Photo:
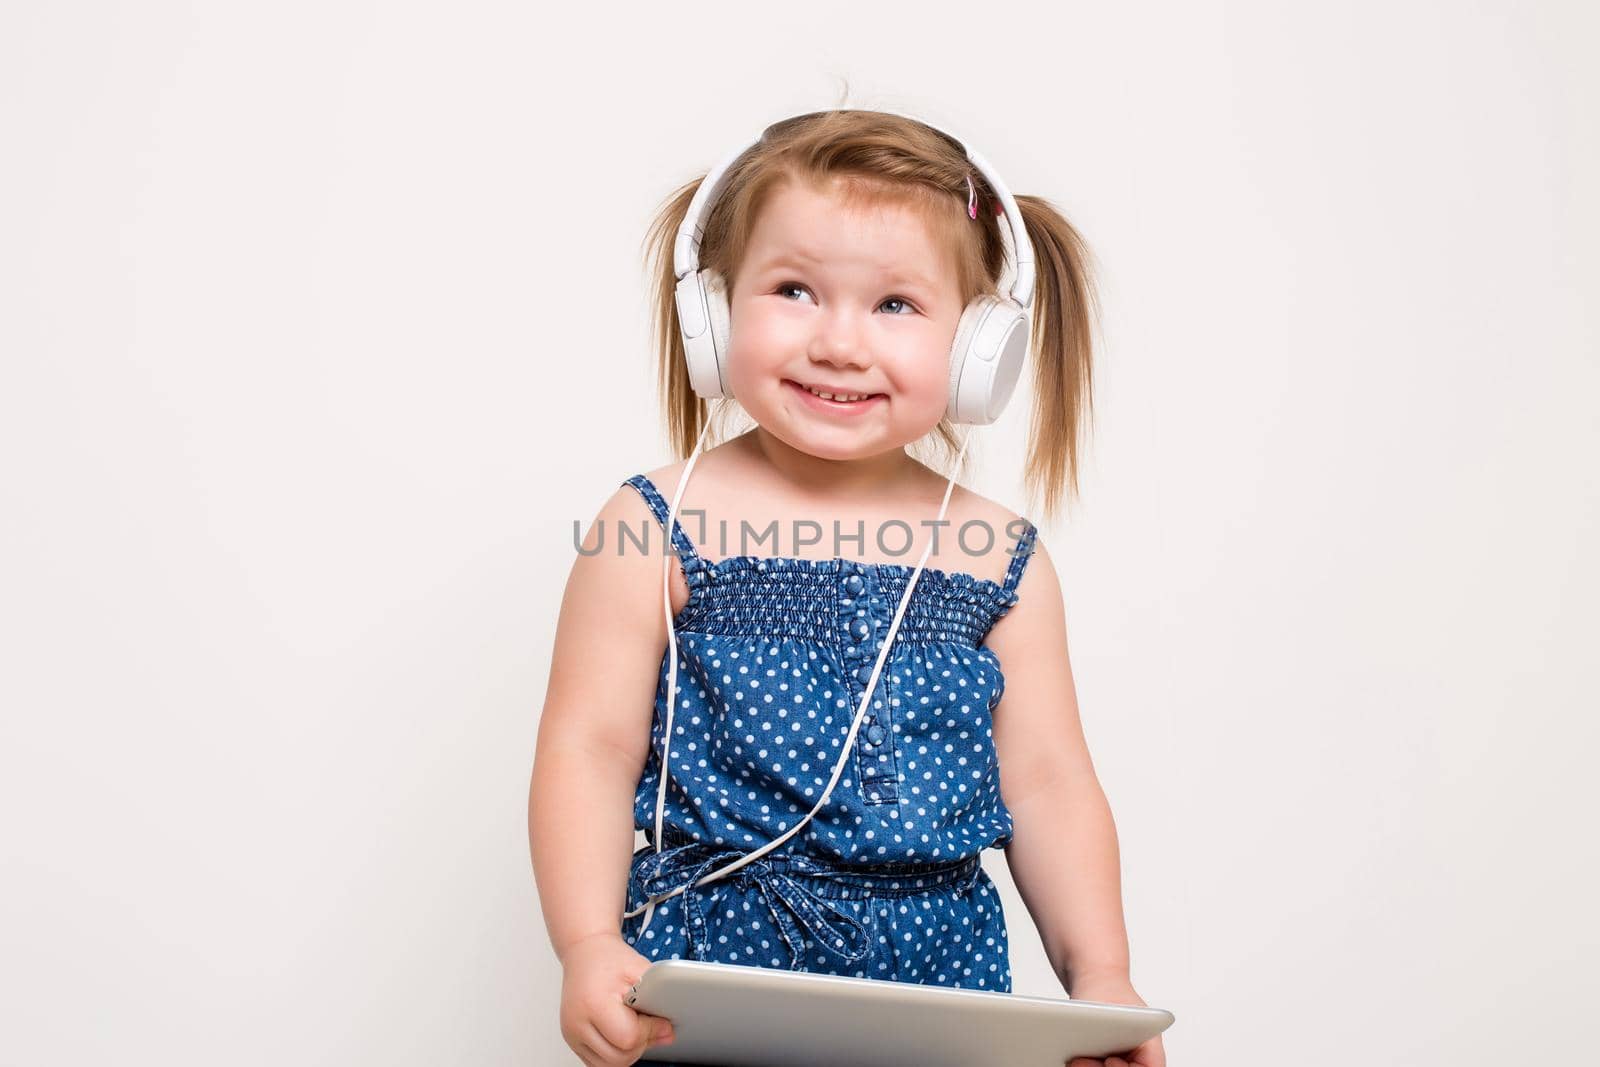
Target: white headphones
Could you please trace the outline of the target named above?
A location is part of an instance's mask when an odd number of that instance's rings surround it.
[[[997,420],[1013,393],[1028,350],[1035,275],[1032,245],[1012,194],[986,161],[960,138],[924,120],[915,119],[955,140],[998,197],[1007,223],[1000,228],[1005,260],[998,288],[1000,295],[978,295],[963,311],[952,344],[947,415],[953,422],[983,425]],[[709,172],[697,190],[677,234],[674,247],[675,298],[691,383],[697,394],[710,399],[729,396],[728,379],[730,316],[725,282],[714,270],[699,268],[699,251],[707,219],[735,161],[759,140],[728,155]]]

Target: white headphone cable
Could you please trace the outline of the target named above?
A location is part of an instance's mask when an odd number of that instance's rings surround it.
[[[654,829],[655,851],[662,852],[664,799],[669,773],[669,755],[673,716],[675,708],[677,668],[677,646],[670,593],[670,580],[673,558],[677,554],[673,539],[677,512],[689,474],[698,458],[701,448],[711,424],[710,414],[708,410],[706,422],[678,481],[665,526],[666,550],[663,555],[663,603],[669,642],[668,675],[669,686]],[[641,938],[651,919],[656,901],[652,900],[647,906],[647,914],[638,934]],[[624,919],[637,914],[637,910],[625,914]]]
[[[825,805],[847,762],[861,722],[895,638],[904,612],[933,545],[931,537],[907,583],[875,663],[857,712],[843,745],[843,750],[825,790],[814,806],[802,819],[781,835],[755,850],[693,882],[649,899],[645,905],[624,913],[624,919],[646,912],[637,937],[642,938],[657,904],[692,888],[707,884],[750,863],[776,848],[795,834]],[[669,554],[664,561],[664,590],[671,655],[669,674],[668,708],[661,760],[661,779],[658,790],[655,846],[657,853],[663,849],[662,820],[672,721],[676,692],[676,643],[671,614],[670,599],[666,592],[671,560]],[[954,464],[955,469],[947,483],[936,524],[944,518],[970,434],[963,434]],[[680,477],[669,512],[666,527],[669,544],[677,509],[694,459],[693,454]]]

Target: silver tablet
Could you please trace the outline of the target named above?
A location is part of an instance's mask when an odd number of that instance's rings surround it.
[[[673,1021],[675,1041],[646,1050],[644,1060],[726,1067],[814,1067],[847,1064],[857,1067],[974,1067],[998,1063],[1013,1067],[1062,1067],[1074,1056],[1100,1057],[1127,1051],[1170,1027],[1175,1017],[1165,1010],[695,961],[674,959],[651,963],[626,1000],[637,1010]]]

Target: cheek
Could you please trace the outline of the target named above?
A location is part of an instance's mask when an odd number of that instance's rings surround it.
[[[798,324],[779,312],[769,311],[756,303],[735,307],[732,318],[730,357],[733,373],[738,376],[751,377],[788,364],[795,353],[804,351],[807,339]]]
[[[937,338],[923,338],[919,344],[895,355],[892,362],[885,360],[885,366],[891,383],[903,400],[915,403],[919,406],[933,408],[942,406],[947,402],[949,367],[949,346],[940,344]]]
[[[747,316],[735,319],[736,325],[732,327],[730,357],[735,367],[756,367],[774,362],[781,349],[781,334],[772,329],[772,324],[758,316]]]

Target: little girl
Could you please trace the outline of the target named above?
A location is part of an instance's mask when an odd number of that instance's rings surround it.
[[[838,109],[786,119],[671,198],[650,232],[659,273],[656,312],[668,426],[685,461],[626,478],[586,533],[563,597],[530,794],[530,841],[542,908],[563,972],[562,1035],[585,1064],[628,1064],[672,1037],[669,1021],[637,1013],[623,1001],[650,961],[672,957],[1010,993],[1006,920],[979,853],[1000,847],[1062,985],[1073,998],[1142,1005],[1130,982],[1115,828],[1079,727],[1058,577],[1033,524],[914,459],[906,448],[930,438],[952,452],[958,474],[968,441],[954,426],[994,422],[1031,354],[1036,397],[1026,477],[1053,513],[1067,484],[1077,490],[1079,416],[1089,403],[1093,293],[1087,250],[1075,230],[1045,199],[1013,196],[971,147],[924,123],[892,113]],[[708,431],[732,400],[754,425],[702,452]],[[1159,1038],[1131,1054],[1142,1067],[1165,1063]],[[916,565],[887,560],[923,543]],[[636,829],[650,842],[630,855]]]

